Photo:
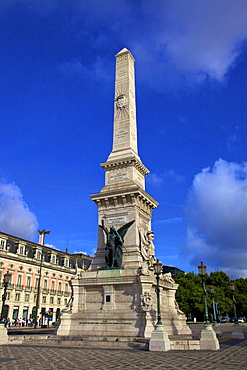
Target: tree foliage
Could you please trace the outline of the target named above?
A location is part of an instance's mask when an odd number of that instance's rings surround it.
[[[204,314],[204,308],[203,295],[202,280],[201,276],[194,274],[193,272],[185,273],[180,272],[175,280],[179,285],[176,295],[176,299],[179,305],[181,310],[185,313],[187,317],[193,319],[195,316],[197,320],[203,320]],[[211,273],[205,277],[205,281],[207,293],[207,301],[210,318],[213,313],[212,297],[218,309],[218,315],[233,317],[234,315],[233,297],[230,288],[230,283],[231,281],[228,275],[222,271],[211,272]],[[241,278],[233,281],[235,284],[235,289],[234,294],[236,302],[237,312],[237,316],[247,316],[247,279]],[[214,287],[214,294],[210,294],[210,287]]]

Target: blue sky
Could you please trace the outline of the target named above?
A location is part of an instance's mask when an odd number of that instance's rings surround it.
[[[92,255],[97,245],[97,208],[88,195],[99,192],[104,185],[104,173],[99,164],[106,161],[112,146],[115,56],[124,46],[131,51],[135,58],[139,153],[143,162],[151,172],[146,178],[146,190],[161,204],[153,213],[153,227],[157,257],[166,265],[174,265],[185,271],[196,271],[200,261],[204,261],[210,271],[222,269],[233,277],[247,277],[247,151],[246,147],[247,137],[247,5],[246,1],[149,0],[83,0],[2,0],[0,12],[0,85],[0,121],[1,125],[0,148],[0,230],[38,242],[38,228],[51,230],[51,234],[46,237],[46,243],[64,251],[67,246],[70,252],[81,251]]]

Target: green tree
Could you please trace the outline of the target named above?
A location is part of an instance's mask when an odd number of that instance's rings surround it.
[[[202,288],[201,279],[198,275],[196,275],[192,272],[188,273],[181,273],[177,276],[176,281],[179,285],[176,295],[176,299],[181,309],[187,317],[191,316],[192,317],[196,317],[198,321],[203,319],[203,292]]]
[[[184,273],[180,272],[175,280],[179,285],[176,295],[177,301],[181,309],[187,316],[195,317],[199,320],[203,320],[204,314],[203,292],[202,285],[202,281],[200,276],[193,273],[194,272]],[[212,295],[210,292],[210,286],[214,287],[214,300],[217,305],[219,315],[225,315],[234,316],[233,303],[230,288],[230,283],[231,281],[228,275],[222,271],[211,272],[211,273],[205,277],[205,281],[207,293],[207,300],[209,312],[209,316],[213,314],[212,299]],[[237,308],[238,316],[247,316],[247,279],[240,278],[235,280],[235,291],[234,293],[237,304]]]

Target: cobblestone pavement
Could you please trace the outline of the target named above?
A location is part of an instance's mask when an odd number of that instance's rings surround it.
[[[145,350],[125,349],[91,349],[70,347],[70,348],[19,345],[8,345],[0,346],[0,370],[70,370],[75,369],[90,370],[94,369],[98,370],[123,369],[150,369],[155,370],[166,369],[185,369],[196,370],[200,369],[217,370],[242,370],[247,369],[247,340],[222,343],[222,349],[218,351],[180,351],[158,352],[150,352]]]

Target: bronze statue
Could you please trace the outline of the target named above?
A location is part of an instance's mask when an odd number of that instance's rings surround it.
[[[99,225],[104,231],[106,233],[107,239],[105,250],[105,256],[106,266],[110,268],[120,268],[122,263],[122,255],[123,253],[122,248],[124,245],[124,237],[127,232],[127,231],[131,225],[136,221],[134,220],[130,222],[129,222],[118,229],[118,230],[113,226],[110,227],[110,231],[106,228],[104,224],[104,220],[102,220],[102,225]]]

